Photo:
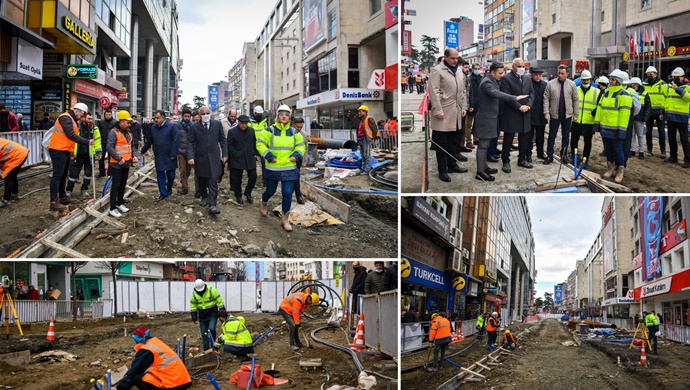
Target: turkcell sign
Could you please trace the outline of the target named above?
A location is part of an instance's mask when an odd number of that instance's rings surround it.
[[[445,47],[452,48],[458,48],[458,30],[459,28],[458,23],[449,21],[444,21],[445,41]]]
[[[433,268],[423,263],[411,259],[407,257],[403,256],[409,263],[411,267],[411,271],[407,277],[402,279],[403,281],[417,284],[441,290],[451,290],[450,282],[451,278],[442,271]]]

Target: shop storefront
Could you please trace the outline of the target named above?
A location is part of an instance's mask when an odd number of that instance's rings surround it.
[[[69,279],[68,268],[64,262],[6,262],[0,262],[0,280],[7,288],[9,285],[9,280],[13,281],[14,286],[23,286],[28,290],[29,285],[33,285],[40,293],[40,299],[43,299],[43,295],[50,285],[61,291],[60,300],[64,300],[69,299]]]
[[[461,294],[463,305],[468,285],[466,275],[453,274],[433,268],[416,260],[403,256],[400,263],[401,275],[401,285],[402,309],[407,310],[412,310],[420,315],[420,321],[429,321],[422,316],[427,311],[431,313],[435,312],[444,313],[456,310],[456,300]]]
[[[96,112],[100,109],[105,109],[110,108],[115,109],[118,104],[118,92],[108,88],[93,81],[82,79],[76,79],[72,81],[73,92],[71,94],[70,107],[79,102],[85,103],[88,107],[90,112]]]
[[[297,101],[297,110],[302,110],[305,116],[305,122],[308,116],[309,123],[315,120],[325,129],[355,129],[359,121],[357,108],[362,104],[368,105],[370,113],[383,112],[383,107],[384,93],[380,90],[373,90],[362,88],[343,88],[324,92]],[[380,119],[384,119],[382,113]]]
[[[666,323],[689,326],[690,324],[690,269],[684,270],[658,279],[650,283],[640,286],[634,290],[634,296],[637,301],[641,301],[642,310],[650,311],[655,310],[659,313],[663,313],[663,321]]]

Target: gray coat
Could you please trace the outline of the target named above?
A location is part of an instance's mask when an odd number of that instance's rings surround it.
[[[544,93],[544,106],[543,110],[545,116],[549,115],[551,119],[564,119],[562,118],[558,118],[558,109],[560,96],[561,82],[556,78],[548,82],[547,87]],[[572,117],[574,122],[577,118],[579,107],[579,102],[577,90],[577,87],[573,81],[569,79],[565,79],[563,86],[565,103],[566,109],[566,119]]]
[[[474,134],[479,138],[493,138],[498,137],[498,129],[499,101],[515,101],[517,96],[510,95],[500,91],[499,83],[489,75],[486,75],[480,83],[478,94],[478,111],[475,117],[474,130]]]
[[[428,83],[429,99],[431,105],[430,128],[435,131],[450,132],[462,128],[463,117],[461,115],[461,110],[468,110],[468,103],[466,91],[465,76],[460,66],[454,74],[443,61],[438,65],[434,66],[431,70]],[[439,114],[443,114],[445,119],[439,119],[435,117]]]
[[[529,97],[518,102],[514,100],[502,103],[501,123],[501,129],[505,132],[525,133],[530,131],[531,125],[530,110],[523,114],[520,110],[521,105],[533,106],[535,98],[535,93],[532,87],[532,82],[530,77],[526,75],[520,76],[511,72],[503,77],[499,83],[501,91],[512,95],[529,95]]]
[[[188,143],[187,156],[187,160],[194,160],[194,168],[197,175],[203,178],[220,177],[223,168],[221,158],[228,157],[226,137],[220,122],[212,119],[209,124],[209,130],[207,131],[201,121],[193,123],[187,136]]]

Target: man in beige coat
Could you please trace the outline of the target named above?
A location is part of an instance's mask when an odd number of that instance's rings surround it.
[[[468,107],[465,84],[465,75],[459,67],[459,55],[456,49],[445,49],[443,61],[431,69],[429,79],[430,127],[433,131],[432,136],[432,141],[437,144],[436,153],[439,177],[443,181],[450,183],[451,179],[448,173],[462,173],[467,172],[467,168],[459,166],[455,160],[467,161],[467,157],[460,155],[460,148],[465,139],[462,129],[462,124]]]
[[[568,78],[568,67],[561,64],[558,68],[558,77],[548,82],[544,95],[543,103],[543,107],[545,118],[549,123],[549,131],[547,147],[547,158],[543,163],[547,165],[553,162],[554,147],[559,125],[561,124],[562,138],[560,155],[563,163],[567,163],[567,152],[569,145],[569,140],[570,130],[572,122],[577,120],[577,116],[579,111],[579,103],[577,87],[573,81]]]

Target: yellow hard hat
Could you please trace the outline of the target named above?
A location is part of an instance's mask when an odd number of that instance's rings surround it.
[[[436,316],[440,315],[437,313],[433,313],[431,316],[432,321]]]
[[[317,293],[311,293],[312,305],[317,305],[319,302],[319,297]]]
[[[120,120],[124,120],[131,121],[132,119],[129,112],[125,110],[119,110],[116,117],[118,121]]]
[[[504,333],[506,334],[511,333],[510,330],[506,329]]]
[[[358,109],[358,111],[364,111],[368,112],[369,110],[368,106],[364,105],[361,105]]]

